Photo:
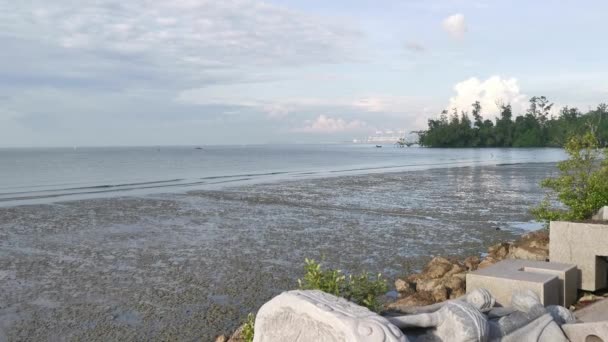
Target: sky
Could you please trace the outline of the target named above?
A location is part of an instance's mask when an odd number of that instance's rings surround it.
[[[267,0],[24,0],[20,1],[0,0],[0,147],[45,146],[184,145],[294,143],[322,143],[346,141],[384,131],[425,129],[428,118],[436,118],[442,109],[470,110],[470,104],[479,99],[487,119],[496,116],[496,100],[512,104],[516,114],[524,112],[530,96],[545,95],[559,107],[567,105],[586,110],[608,100],[608,27],[605,23],[608,1],[534,0],[495,1],[483,0]]]

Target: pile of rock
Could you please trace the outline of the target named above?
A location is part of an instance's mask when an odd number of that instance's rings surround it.
[[[413,306],[422,306],[457,298],[463,296],[466,290],[466,273],[481,268],[487,267],[505,259],[519,259],[547,261],[549,253],[549,235],[547,230],[541,230],[524,235],[518,240],[514,242],[505,242],[494,245],[488,248],[488,253],[483,259],[477,256],[471,256],[461,261],[439,257],[435,257],[429,262],[421,273],[414,274],[402,279],[396,279],[395,284],[396,289],[399,293],[399,299],[388,305],[388,309],[399,310]]]

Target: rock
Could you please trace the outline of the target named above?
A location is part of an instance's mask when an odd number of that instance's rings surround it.
[[[467,270],[468,271],[472,271],[476,270],[480,262],[480,258],[477,256],[469,256],[471,257],[467,257],[464,261],[464,264]]]
[[[514,259],[534,260],[539,261],[546,261],[549,257],[549,253],[548,249],[545,249],[528,246],[512,246],[509,252],[508,257]]]
[[[220,335],[216,337],[215,342],[228,342],[228,338],[224,335]]]
[[[425,291],[421,291],[409,296],[398,300],[388,305],[388,309],[394,310],[400,312],[406,311],[408,308],[429,305],[434,303],[435,301],[431,293]]]
[[[489,255],[493,257],[494,259],[501,260],[507,257],[511,244],[503,242],[489,247],[488,250]]]
[[[478,269],[482,269],[486,267],[490,266],[498,262],[500,260],[495,259],[492,257],[488,256],[479,263],[478,268]]]
[[[444,258],[440,257],[435,257],[429,263],[426,268],[424,274],[426,278],[435,279],[443,277],[444,275],[452,269],[453,265],[450,261]]]
[[[228,342],[245,342],[245,339],[243,335],[243,331],[245,327],[245,324],[240,325],[237,329],[231,336],[227,341]]]
[[[426,291],[431,292],[438,286],[442,284],[442,279],[420,279],[416,284],[416,291]]]
[[[441,285],[432,290],[432,295],[435,302],[442,302],[447,300],[448,298],[448,291],[446,287],[442,285]]]
[[[404,342],[408,339],[399,329],[385,318],[362,307],[341,298],[317,290],[307,291],[296,290],[285,292],[275,297],[263,305],[258,311],[255,322],[254,342],[295,341],[337,341]]]
[[[416,285],[402,279],[397,279],[395,282],[395,287],[396,289],[399,293],[401,297],[405,297],[410,295],[414,293],[415,291]]]
[[[466,268],[465,266],[458,263],[454,263],[452,267],[444,276],[444,277],[448,278],[456,274],[464,273],[466,272]]]
[[[462,278],[457,276],[452,276],[446,283],[446,287],[450,289],[450,299],[453,299],[459,297],[464,294],[464,293],[466,289],[465,282]]]

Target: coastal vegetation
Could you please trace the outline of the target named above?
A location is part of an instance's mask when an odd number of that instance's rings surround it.
[[[255,316],[253,313],[249,313],[247,317],[247,319],[243,326],[242,331],[242,335],[241,335],[244,342],[252,342],[254,337]]]
[[[525,113],[514,117],[512,105],[497,102],[498,114],[495,120],[484,119],[483,109],[478,101],[472,104],[471,113],[454,109],[451,114],[445,109],[438,119],[428,119],[428,130],[418,132],[420,145],[428,147],[563,147],[570,136],[583,134],[590,126],[594,129],[599,146],[606,146],[608,142],[608,104],[600,104],[596,108],[585,113],[574,107],[563,107],[556,116],[553,112],[554,105],[545,96],[531,97],[529,107]]]
[[[299,289],[311,290],[316,289],[338,296],[343,297],[373,311],[379,311],[382,307],[379,298],[388,291],[387,280],[380,274],[374,276],[366,272],[356,275],[344,275],[340,270],[332,269],[324,269],[321,264],[311,259],[306,258],[304,269],[305,273],[303,279],[298,279]]]
[[[563,220],[574,221],[590,219],[600,208],[608,204],[608,148],[601,149],[597,136],[592,130],[587,133],[570,137],[565,145],[565,150],[570,158],[558,163],[559,176],[542,180],[541,186],[549,190],[547,196],[540,205],[532,210],[532,214],[539,220],[547,222],[553,220]],[[556,208],[551,204],[559,202],[564,206]]]

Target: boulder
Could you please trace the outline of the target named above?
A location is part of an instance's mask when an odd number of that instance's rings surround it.
[[[435,279],[443,277],[444,275],[452,269],[453,265],[450,261],[445,258],[441,257],[434,257],[429,263],[426,267],[423,273],[426,278]]]
[[[450,299],[454,299],[464,295],[466,288],[465,283],[466,285],[465,280],[458,276],[452,276],[446,283],[446,287],[450,289],[450,293],[449,297]]]
[[[488,250],[488,254],[494,258],[494,259],[501,260],[507,257],[508,256],[511,245],[512,244],[504,242],[489,247]]]
[[[509,258],[514,259],[532,260],[539,261],[546,261],[549,257],[549,253],[548,249],[534,247],[522,245],[523,246],[513,246],[510,250],[509,254]]]
[[[424,291],[419,291],[407,297],[398,300],[388,305],[388,309],[398,311],[406,311],[408,308],[413,307],[424,306],[429,305],[435,303],[435,300],[431,292]]]
[[[245,342],[245,339],[243,335],[243,331],[245,327],[245,324],[240,325],[237,329],[226,342]]]
[[[431,292],[432,291],[437,287],[441,285],[443,281],[442,279],[420,279],[416,284],[416,291],[427,291]]]
[[[500,261],[492,257],[488,256],[479,263],[478,268],[478,269],[482,269],[486,267],[490,266]]]
[[[395,282],[395,288],[399,293],[401,297],[409,296],[409,295],[413,294],[416,290],[416,284],[407,281],[402,279],[397,279]]]
[[[442,302],[448,300],[448,291],[446,287],[442,285],[440,285],[433,289],[432,294],[433,298],[435,302]]]
[[[479,257],[477,256],[470,256],[466,258],[463,263],[467,270],[468,271],[472,271],[476,270],[478,266],[481,261]]]

